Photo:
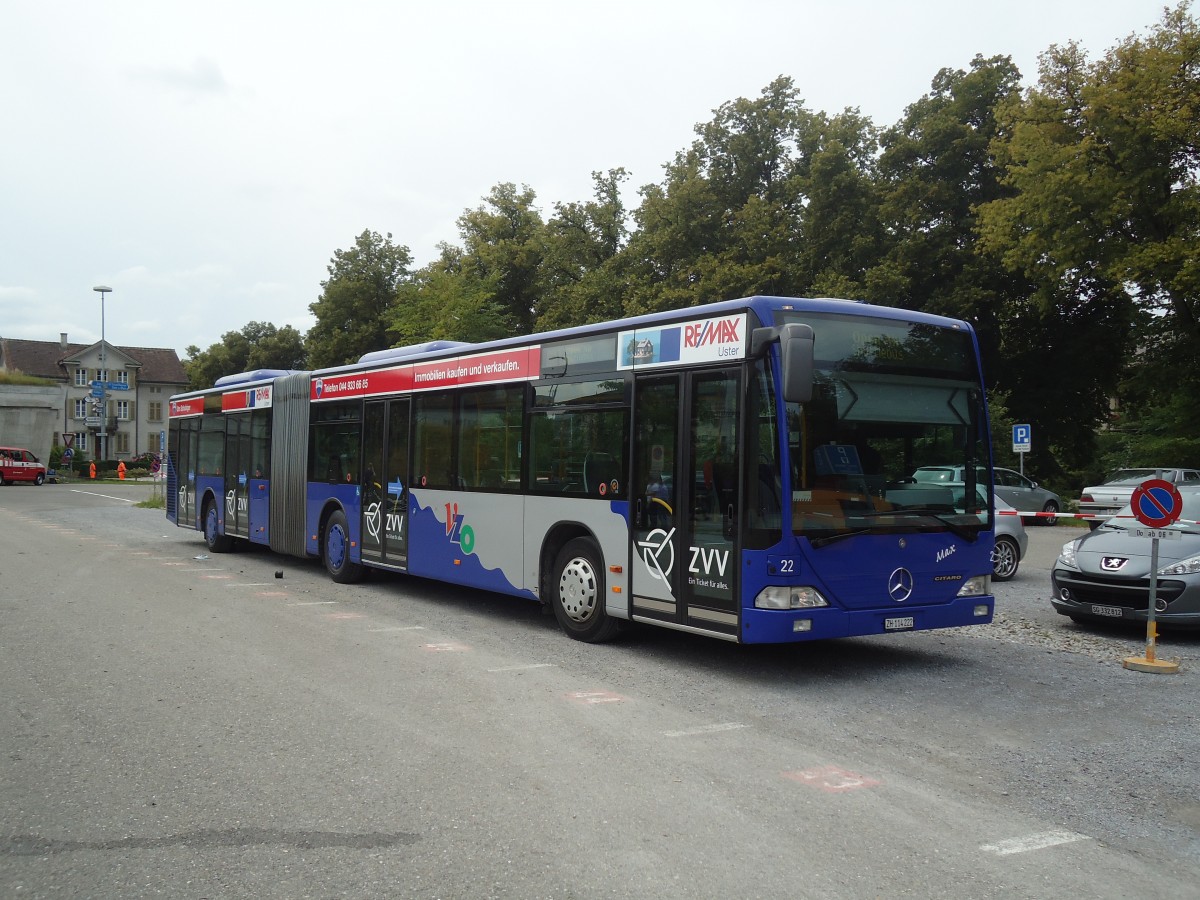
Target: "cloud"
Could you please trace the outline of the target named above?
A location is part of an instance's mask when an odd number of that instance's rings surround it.
[[[175,90],[192,94],[203,94],[222,95],[230,92],[230,87],[218,65],[209,58],[196,58],[189,67],[167,66],[141,67],[131,70],[132,77],[137,80],[160,85]]]

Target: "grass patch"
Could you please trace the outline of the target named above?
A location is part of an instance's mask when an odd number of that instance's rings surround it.
[[[159,494],[155,494],[145,500],[134,504],[136,507],[154,509],[165,509],[166,505],[165,496]]]

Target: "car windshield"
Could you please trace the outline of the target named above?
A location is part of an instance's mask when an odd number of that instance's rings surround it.
[[[951,468],[922,467],[913,472],[913,477],[917,483],[938,483],[955,481],[955,471]]]
[[[1149,478],[1153,478],[1158,470],[1154,469],[1122,469],[1112,474],[1104,483],[1107,484],[1136,484]]]

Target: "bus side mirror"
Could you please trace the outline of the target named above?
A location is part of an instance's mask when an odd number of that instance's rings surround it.
[[[782,326],[756,328],[751,335],[751,356],[757,358],[765,354],[770,344],[779,340],[781,353],[784,401],[804,403],[811,401],[813,384],[814,362],[814,334],[810,325],[799,323],[790,323]]]
[[[814,334],[811,326],[799,323],[790,323],[781,327],[780,339],[784,401],[806,403],[810,401],[812,396],[814,367]]]

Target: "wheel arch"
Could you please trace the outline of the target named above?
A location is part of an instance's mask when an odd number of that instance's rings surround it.
[[[578,521],[559,521],[547,530],[540,548],[538,570],[538,597],[544,607],[550,603],[550,581],[553,576],[555,561],[560,551],[571,541],[578,538],[585,538],[591,541],[599,553],[603,566],[608,564],[604,558],[603,545],[592,530]]]

